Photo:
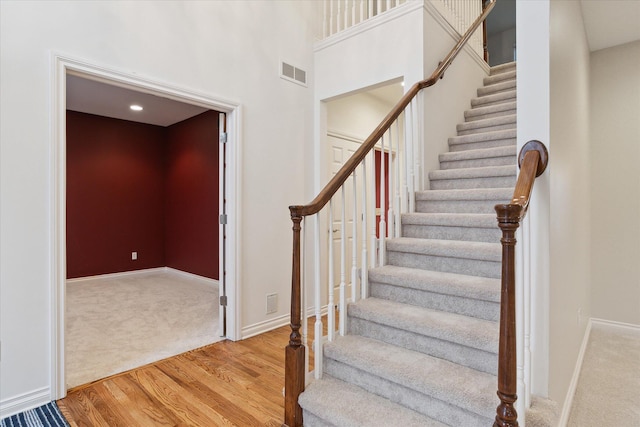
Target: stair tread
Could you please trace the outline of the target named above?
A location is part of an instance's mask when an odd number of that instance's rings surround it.
[[[517,176],[517,166],[515,165],[497,166],[469,167],[465,168],[448,169],[431,171],[428,175],[430,180],[470,179],[477,178],[494,177],[513,176]]]
[[[382,397],[371,393],[355,385],[325,375],[321,380],[316,380],[309,385],[300,397],[299,402],[304,409],[333,425],[340,426],[367,427],[388,427],[390,414],[394,424],[409,427],[446,427],[446,425]]]
[[[450,144],[456,144],[467,143],[480,142],[504,139],[513,139],[517,137],[517,129],[507,129],[505,130],[491,131],[460,136],[450,137],[448,140]]]
[[[513,124],[514,129],[516,128],[517,120],[517,114],[509,114],[507,115],[477,120],[474,121],[461,123],[457,125],[457,132],[485,128],[493,126],[497,126]]]
[[[370,282],[382,283],[419,290],[475,299],[492,302],[500,302],[500,279],[472,276],[455,273],[439,272],[388,265],[369,270],[368,277]]]
[[[416,306],[383,299],[370,297],[349,305],[348,311],[349,317],[355,317],[404,330],[417,334],[427,336],[496,354],[498,350],[499,332],[499,323],[463,315]]]
[[[466,189],[444,190],[428,190],[420,191],[415,193],[415,201],[421,201],[448,200],[502,200],[506,203],[512,198],[513,188],[479,188],[477,189]]]
[[[511,70],[485,77],[483,80],[483,83],[485,86],[506,80],[511,80],[515,79],[517,74],[516,70]]]
[[[409,213],[401,215],[401,223],[404,225],[426,225],[441,226],[498,229],[497,222],[495,214],[482,214],[460,213],[417,213]]]
[[[516,164],[517,146],[513,144],[504,146],[460,151],[443,153],[439,155],[439,161],[443,162],[465,160],[490,158],[512,156],[514,157],[514,165]]]
[[[509,89],[517,87],[517,83],[515,78],[487,85],[483,87],[477,89],[477,95],[482,96],[491,93],[499,92],[505,90],[509,90]]]
[[[482,372],[448,361],[372,339],[355,335],[346,335],[326,344],[323,349],[325,357],[350,366],[356,367],[360,370],[413,390],[436,398],[444,402],[453,402],[459,407],[483,416],[490,416],[495,409],[497,401],[495,397],[497,376]]]
[[[500,243],[492,243],[467,241],[440,240],[403,237],[387,239],[387,252],[393,251],[397,252],[414,253],[425,255],[437,256],[455,258],[497,262],[501,261],[501,247]]]
[[[490,67],[490,75],[494,75],[509,71],[510,71],[516,68],[516,67],[517,62],[513,61],[511,62],[505,63]]]
[[[483,95],[472,99],[471,104],[472,107],[483,105],[490,103],[509,102],[517,97],[517,90],[509,90],[505,91]]]
[[[498,104],[473,108],[465,111],[464,114],[465,118],[471,117],[480,116],[493,113],[498,113],[506,111],[516,110],[517,106],[517,101],[511,101]]]

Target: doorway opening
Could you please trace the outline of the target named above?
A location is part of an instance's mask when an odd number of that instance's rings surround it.
[[[200,280],[200,285],[209,281],[221,298],[215,298],[215,305],[227,303],[219,309],[218,330],[212,333],[211,343],[222,338],[237,339],[236,279],[237,271],[235,252],[237,237],[236,213],[238,209],[236,179],[238,168],[238,140],[239,105],[206,95],[195,93],[60,56],[54,55],[53,136],[55,157],[53,184],[54,219],[52,223],[53,248],[52,371],[52,397],[57,399],[66,396],[65,346],[66,342],[65,325],[67,278],[91,276],[95,279],[106,278],[100,274],[117,273],[144,270],[142,274],[155,274],[169,266],[180,280]],[[97,123],[135,128],[134,134],[144,128],[161,140],[180,139],[186,132],[188,141],[203,123],[216,133],[207,137],[216,145],[208,148],[210,154],[215,151],[216,159],[208,158],[208,164],[201,167],[216,184],[216,194],[208,194],[207,206],[216,208],[207,210],[208,234],[215,235],[215,242],[209,242],[209,251],[205,258],[195,261],[178,253],[169,264],[162,260],[166,246],[163,242],[160,250],[154,231],[166,225],[166,218],[152,218],[153,203],[167,204],[159,188],[166,184],[159,167],[166,162],[168,148],[156,146],[149,140],[137,158],[144,158],[150,149],[156,171],[149,172],[149,164],[130,164],[128,170],[122,163],[122,152],[112,156],[93,153],[96,163],[81,166],[90,169],[115,167],[120,169],[106,178],[107,182],[91,202],[86,191],[81,198],[72,186],[84,180],[70,176],[77,171],[69,155],[84,155],[81,141],[68,145],[77,135],[77,126],[72,129],[68,120],[73,116],[74,121],[91,121],[90,129],[95,129]],[[67,89],[78,83],[105,88],[112,93],[123,91],[142,99],[149,99],[172,106],[165,108],[165,115],[172,107],[182,111],[172,135],[162,136],[161,125],[139,124],[127,117],[100,117],[100,110],[81,110],[76,104],[67,114],[68,102],[73,97]],[[142,212],[141,217],[156,225],[136,223],[128,229],[101,230],[99,210],[85,216],[85,224],[70,224],[71,219],[83,216],[84,202],[96,204],[103,198],[112,198],[115,187],[133,187],[155,174],[163,183],[152,183],[135,196],[127,195],[112,205],[134,203]],[[110,249],[88,260],[86,251],[75,246],[85,233],[82,225],[102,234],[102,242],[110,240],[109,234],[119,234],[121,247],[108,243]],[[173,219],[172,237],[181,234],[180,223],[188,223],[198,212],[181,215],[186,207],[183,198],[186,187],[180,188],[180,179],[192,181],[197,178],[182,176],[170,184],[179,186],[172,190],[173,215],[183,218]],[[139,249],[125,239],[140,229],[146,229],[148,241],[143,238]],[[177,152],[174,160],[177,164],[194,153]],[[99,101],[99,96],[84,96],[89,104]],[[124,141],[120,141],[122,150],[136,151]],[[194,163],[177,166],[188,171],[193,169]],[[116,139],[124,138],[121,129],[115,129]],[[124,218],[132,212],[124,208]],[[209,254],[219,251],[214,259]],[[129,176],[124,170],[135,171]],[[180,247],[185,242],[178,242],[175,246]],[[85,95],[92,92],[85,87]],[[78,262],[78,253],[84,258]]]

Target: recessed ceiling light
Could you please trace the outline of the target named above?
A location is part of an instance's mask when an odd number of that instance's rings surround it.
[[[130,109],[134,111],[142,111],[143,109],[143,107],[139,105],[138,105],[135,104],[130,106]]]

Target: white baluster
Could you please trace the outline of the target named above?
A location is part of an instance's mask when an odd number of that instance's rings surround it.
[[[365,14],[365,10],[366,0],[359,0],[360,8],[360,18],[359,22],[362,23],[365,19],[366,15]]]
[[[371,176],[370,180],[372,188],[372,195],[370,203],[371,209],[371,215],[370,217],[372,221],[370,228],[371,230],[371,238],[370,261],[370,268],[375,268],[377,263],[378,240],[376,236],[377,232],[376,215],[376,197],[377,191],[375,177],[375,148],[371,153],[370,157],[371,171]]]
[[[414,114],[414,100],[409,105],[409,122],[407,132],[409,134],[407,150],[408,170],[408,175],[407,179],[408,187],[408,212],[411,213],[415,212],[415,199],[414,195],[415,191],[414,170]]]
[[[330,10],[329,15],[329,35],[335,34],[334,33],[334,0],[329,0],[329,6]]]
[[[327,38],[328,34],[328,28],[327,30],[328,22],[328,14],[327,12],[328,4],[327,0],[323,0],[323,33],[322,35],[323,39]]]
[[[380,15],[378,14],[382,13],[382,0],[377,0],[377,6],[376,15]]]
[[[349,0],[344,0],[344,15],[343,17],[344,21],[344,25],[343,29],[347,29],[349,26],[349,4]]]
[[[338,7],[336,21],[337,19],[337,24],[336,33],[341,31],[342,30],[341,26],[342,22],[342,0],[338,0],[337,7]]]
[[[386,11],[390,10],[391,8],[391,0],[387,0],[386,3]]]
[[[395,204],[395,200],[393,196],[393,192],[395,187],[395,178],[394,161],[393,163],[394,155],[393,123],[388,130],[389,136],[389,155],[387,161],[388,162],[389,182],[388,190],[389,208],[386,216],[388,225],[387,229],[388,231],[387,236],[390,238],[398,237],[395,234],[395,218],[394,214]]]
[[[374,8],[374,0],[368,0],[368,8],[367,10],[368,18],[371,18],[375,15],[373,14]]]
[[[356,15],[357,17],[356,10],[356,0],[352,0],[351,19],[351,26],[354,26],[356,23]]]
[[[314,232],[316,253],[315,254],[315,293],[314,297],[315,301],[315,322],[314,339],[315,347],[314,370],[316,379],[322,378],[323,336],[323,327],[321,311],[321,289],[320,266],[320,214],[316,212],[315,219],[315,225]],[[304,318],[306,323],[307,316],[305,314]],[[306,307],[304,309],[306,313]]]
[[[378,252],[379,258],[378,265],[382,266],[385,265],[385,256],[386,236],[387,232],[386,225],[386,218],[385,214],[386,204],[385,165],[385,138],[383,133],[381,140],[381,145],[382,149],[380,155],[381,155],[380,162],[380,212],[379,235],[379,247]]]
[[[402,207],[401,200],[401,188],[400,190],[401,182],[400,174],[401,164],[401,159],[400,155],[401,151],[400,122],[403,118],[402,114],[395,122],[396,128],[397,150],[395,160],[395,170],[396,174],[395,187],[395,200],[396,198],[395,207],[395,237],[401,237],[401,211]]]
[[[356,171],[355,169],[352,176],[353,182],[353,187],[352,204],[353,208],[352,219],[352,260],[351,283],[351,302],[356,303],[357,280],[357,192]]]
[[[301,316],[302,342],[305,349],[305,378],[308,377],[309,369],[309,357],[308,334],[307,309],[307,300],[306,273],[305,269],[306,261],[306,248],[307,236],[306,217],[303,217],[302,222],[301,260],[300,271],[301,269]],[[317,257],[317,254],[313,255]]]
[[[333,233],[337,230],[333,230],[333,202],[332,198],[329,202],[329,235],[328,258],[328,281],[329,285],[328,294],[328,340],[333,342],[336,328],[335,325],[335,309],[334,288],[335,288],[334,273]]]
[[[416,162],[415,171],[416,182],[415,187],[415,191],[420,191],[423,189],[424,177],[423,165],[424,161],[424,138],[423,127],[422,129],[423,122],[422,93],[419,93],[416,97],[416,119],[413,124],[416,128],[417,135],[415,139],[416,157],[415,155],[414,161]]]
[[[362,162],[362,236],[362,255],[361,262],[362,260],[361,271],[361,298],[366,298],[368,294],[368,275],[367,240],[367,217],[368,213],[367,204],[367,185],[366,162],[366,157]]]
[[[341,336],[345,336],[346,330],[346,270],[346,218],[345,207],[346,203],[345,196],[345,190],[344,185],[341,188],[341,250],[340,281],[340,297],[339,305],[340,303],[339,324],[339,332]]]

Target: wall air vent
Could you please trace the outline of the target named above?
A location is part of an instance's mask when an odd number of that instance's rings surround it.
[[[296,67],[283,61],[281,64],[280,77],[286,80],[302,85],[306,87],[307,85],[306,71]]]

